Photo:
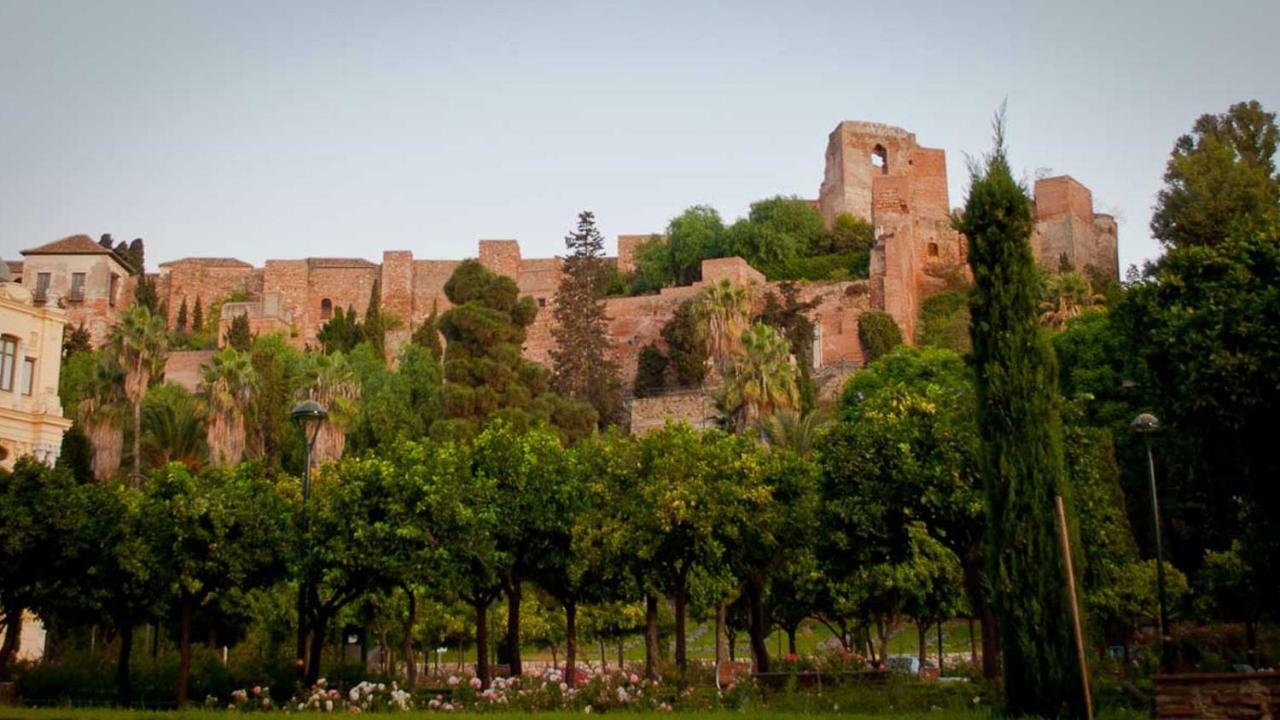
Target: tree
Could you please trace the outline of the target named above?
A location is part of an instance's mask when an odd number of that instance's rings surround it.
[[[349,308],[345,311],[339,306],[329,321],[325,323],[317,333],[317,339],[321,343],[324,353],[349,353],[364,339],[365,329],[356,316],[353,309]]]
[[[740,349],[734,354],[734,362],[725,371],[723,388],[716,402],[730,419],[734,430],[742,431],[760,418],[781,410],[794,410],[800,406],[800,395],[794,364],[788,341],[772,326],[756,323],[742,334]]]
[[[439,319],[437,305],[433,302],[431,315],[412,333],[411,342],[425,349],[436,362],[441,361],[443,353],[439,329]]]
[[[603,253],[603,236],[598,232],[592,212],[580,212],[577,229],[564,239],[570,254],[565,258],[560,283],[554,300],[552,336],[556,346],[549,351],[552,363],[552,384],[561,396],[590,404],[596,410],[601,426],[621,423],[622,417],[622,385],[616,361],[608,356],[610,335],[603,297],[607,269]]]
[[[849,213],[840,213],[835,218],[831,229],[825,237],[820,249],[827,253],[843,253],[852,251],[865,252],[870,251],[874,244],[874,228],[870,222]]]
[[[66,468],[79,483],[85,483],[94,481],[93,470],[93,450],[91,442],[81,426],[76,421],[64,434],[57,462],[57,467]]]
[[[679,387],[694,387],[701,384],[708,370],[708,355],[705,329],[698,319],[693,300],[686,300],[676,307],[672,317],[664,325],[660,333],[668,347],[668,354],[673,383]]]
[[[241,352],[248,352],[252,344],[253,338],[250,328],[249,317],[245,312],[237,315],[232,319],[224,338],[226,346]]]
[[[142,238],[136,238],[130,241],[124,254],[125,259],[129,262],[136,275],[145,276],[145,253],[144,242]]]
[[[669,363],[665,354],[653,343],[649,343],[642,348],[638,357],[636,375],[634,383],[634,395],[639,398],[648,397],[659,394],[666,386],[666,373]]]
[[[161,312],[163,304],[160,299],[154,280],[139,271],[134,291],[135,303],[146,308],[156,315],[164,316],[167,314]]]
[[[560,397],[552,391],[546,370],[521,354],[527,331],[536,316],[537,307],[530,297],[521,297],[513,280],[490,272],[475,260],[462,262],[444,286],[453,307],[440,317],[440,328],[448,343],[443,394],[444,417],[433,424],[431,432],[434,437],[474,438],[487,422],[501,418],[520,431],[545,422],[554,426],[569,440],[589,435],[597,425],[597,417],[590,405]]]
[[[1235,221],[1246,218],[1258,218],[1272,211],[1280,200],[1280,176],[1276,176],[1275,155],[1280,134],[1274,113],[1265,112],[1257,101],[1235,103],[1222,115],[1202,115],[1195,123],[1191,133],[1180,137],[1175,143],[1164,177],[1165,187],[1158,193],[1151,224],[1151,232],[1167,249],[1215,245],[1226,237]]]
[[[816,389],[811,377],[811,369],[814,363],[813,352],[816,335],[816,325],[808,316],[820,303],[820,298],[803,301],[799,300],[800,288],[796,282],[784,281],[779,286],[779,294],[771,291],[766,294],[763,308],[758,321],[777,328],[787,339],[790,344],[790,351],[796,360],[801,407],[805,409],[811,409],[816,401]]]
[[[754,266],[783,263],[812,254],[823,245],[827,232],[821,214],[807,201],[794,197],[777,196],[752,203],[748,218],[737,221],[728,229],[726,242],[729,251],[723,254],[741,256]]]
[[[209,365],[202,367],[201,389],[208,405],[207,434],[210,459],[214,466],[238,464],[244,455],[247,441],[245,409],[252,403],[257,385],[257,376],[249,353],[229,346],[214,354]]]
[[[977,380],[977,421],[983,449],[983,477],[987,501],[986,578],[999,622],[1004,663],[1006,705],[1010,713],[1052,715],[1083,712],[1082,680],[1075,656],[1067,594],[1063,589],[1066,562],[1061,552],[1054,506],[1057,495],[1070,499],[1065,476],[1056,360],[1035,312],[1039,287],[1029,240],[1034,228],[1028,194],[1013,178],[1004,152],[1002,115],[996,120],[995,147],[980,166],[975,163],[964,213],[955,220],[956,228],[968,238],[970,263],[975,281],[971,296],[971,332]]]
[[[895,347],[903,343],[902,331],[890,313],[878,310],[868,310],[858,316],[858,335],[867,363],[872,362],[888,353]]]
[[[88,437],[93,451],[92,468],[96,479],[105,480],[115,474],[120,468],[124,441],[123,427],[127,413],[124,392],[124,376],[114,355],[107,349],[95,352],[75,354],[67,360],[60,378],[59,393],[67,413],[73,415]]]
[[[380,284],[376,279],[372,286],[371,294],[361,329],[361,339],[371,344],[386,361],[386,348],[385,339],[387,333],[400,328],[401,320],[393,314],[382,310],[380,306]],[[355,321],[349,313],[348,321]]]
[[[181,301],[175,320],[175,330],[179,333],[186,333],[188,325],[188,307],[185,295]]]
[[[82,322],[78,326],[64,325],[63,358],[66,359],[77,353],[92,352],[91,336]]]
[[[821,433],[831,420],[830,414],[824,406],[806,412],[794,409],[781,408],[758,419],[755,426],[760,438],[768,445],[775,448],[784,448],[806,460],[811,459],[815,448],[818,444]]]
[[[326,460],[335,460],[342,456],[345,448],[346,434],[358,418],[361,389],[351,365],[342,352],[327,354],[312,353],[306,356],[313,381],[309,396],[327,409],[328,418],[321,426],[316,437],[312,461],[317,464]]]
[[[142,450],[147,469],[163,467],[172,462],[176,462],[197,471],[207,463],[208,453],[205,436],[204,413],[198,398],[191,395],[185,388],[173,383],[167,383],[151,388],[143,404],[143,427]]]
[[[201,296],[197,296],[193,307],[191,319],[191,333],[196,334],[203,332],[203,323],[204,319]]]
[[[666,267],[671,274],[664,284],[687,285],[701,278],[701,264],[704,259],[722,256],[723,252],[725,229],[719,213],[709,206],[696,204],[668,222],[665,246],[666,254]]]
[[[420,439],[428,435],[432,423],[442,416],[441,389],[441,369],[438,361],[431,356],[430,351],[414,342],[403,344],[395,369],[389,368],[380,354],[368,343],[360,344],[350,355],[349,360],[360,387],[360,402],[355,420],[345,439],[354,451],[376,448],[389,448],[402,441]]]
[[[124,312],[112,333],[111,342],[117,361],[124,372],[124,393],[132,408],[133,416],[133,483],[140,483],[142,478],[142,461],[141,450],[142,428],[141,416],[143,400],[152,379],[162,376],[167,349],[167,340],[162,318],[152,314],[146,307],[134,305]]]
[[[191,663],[191,619],[196,610],[226,595],[243,593],[270,583],[283,568],[286,509],[282,499],[270,482],[258,475],[256,467],[245,465],[233,470],[215,470],[197,475],[175,463],[156,475],[146,491],[144,520],[150,527],[147,535],[156,546],[155,560],[170,569],[170,593],[179,613],[179,662],[177,682],[177,704],[180,709],[186,706]]]
[[[695,316],[703,328],[708,353],[715,362],[719,372],[724,373],[750,321],[753,295],[748,287],[736,284],[727,279],[722,279],[719,283],[706,287],[694,301]]]
[[[1094,291],[1089,281],[1081,274],[1074,272],[1063,272],[1049,275],[1045,278],[1042,299],[1039,304],[1041,322],[1051,330],[1062,330],[1070,319],[1090,310],[1102,302],[1104,297]]]

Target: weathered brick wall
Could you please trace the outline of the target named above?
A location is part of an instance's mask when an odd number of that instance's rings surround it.
[[[202,376],[202,367],[210,364],[214,351],[175,351],[168,353],[164,370],[164,378],[166,382],[173,382],[192,392],[198,392]]]
[[[200,258],[187,258],[161,265],[161,273],[167,279],[163,284],[161,297],[167,304],[167,320],[169,327],[174,327],[183,299],[188,303],[188,319],[198,297],[205,312],[217,301],[226,299],[236,293],[253,294],[255,274],[253,267],[247,263],[232,259]]]
[[[308,296],[308,269],[306,260],[267,260],[263,269],[263,292],[279,292],[284,300],[284,309],[292,318],[293,324],[299,329],[298,336],[301,342],[305,342],[304,338],[308,337],[301,329],[305,327]]]
[[[684,421],[696,428],[712,427],[716,412],[713,400],[700,389],[682,391],[669,392],[658,396],[645,398],[634,398],[628,401],[631,433],[637,436],[642,436],[654,430],[662,428],[668,421]]]
[[[327,321],[322,316],[322,306],[325,299],[329,300],[333,309],[353,310],[359,318],[363,318],[368,307],[374,285],[379,276],[378,267],[371,263],[330,266],[322,266],[312,262],[309,268],[306,304],[304,311],[306,315],[302,323],[302,336],[314,344],[316,335]]]
[[[1255,673],[1156,675],[1156,718],[1237,718],[1260,719],[1273,718],[1280,714],[1280,672]]]
[[[517,240],[480,240],[479,245],[478,261],[486,268],[495,273],[518,280],[519,275],[521,256]]]

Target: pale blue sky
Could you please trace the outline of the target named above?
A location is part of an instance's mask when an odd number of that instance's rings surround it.
[[[992,111],[1008,97],[1011,160],[1029,178],[1041,167],[1072,175],[1093,189],[1097,208],[1119,215],[1122,265],[1156,254],[1146,226],[1169,149],[1197,116],[1251,97],[1280,110],[1280,3],[1275,0],[1051,2],[581,2],[77,2],[0,0],[0,256],[77,232],[146,238],[149,264],[188,255],[232,255],[258,264],[266,258],[317,255],[380,257],[383,249],[410,249],[420,258],[472,256],[479,238],[517,238],[528,257],[555,254],[580,209],[594,209],[605,236],[660,231],[670,217],[693,203],[711,204],[732,220],[753,200],[780,193],[816,198],[827,134],[843,118],[899,124],[948,153],[952,205],[962,204],[966,156],[988,148]]]

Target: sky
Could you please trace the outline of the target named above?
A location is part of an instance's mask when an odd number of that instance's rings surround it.
[[[518,238],[526,258],[564,253],[563,239],[582,209],[593,210],[612,250],[616,234],[661,232],[669,219],[693,204],[710,204],[729,221],[745,214],[751,201],[779,194],[817,197],[828,133],[843,119],[877,121],[912,130],[921,145],[947,150],[951,205],[963,205],[969,158],[990,148],[992,113],[1007,99],[1009,157],[1019,175],[1070,174],[1093,190],[1096,211],[1118,216],[1121,267],[1159,254],[1146,226],[1169,152],[1198,116],[1248,98],[1280,110],[1280,1],[1095,0],[998,2],[731,2],[435,2],[98,0],[0,0],[0,258],[75,233],[146,239],[148,265],[187,256],[232,256],[260,265],[264,259],[327,256],[380,258],[383,250],[411,250],[417,258],[473,257],[478,238]]]

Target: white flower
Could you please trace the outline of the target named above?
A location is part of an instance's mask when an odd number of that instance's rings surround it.
[[[334,704],[332,700],[326,700],[324,706],[326,712],[333,712]]]
[[[451,703],[444,703],[441,707],[441,709],[447,712],[453,711],[454,707]]]
[[[316,685],[322,688],[326,686],[327,682],[326,678],[318,678]]]
[[[460,680],[456,675],[452,675],[447,679],[447,684],[451,687],[455,687],[459,684]]]
[[[593,710],[593,708],[591,705],[587,705],[584,709],[584,713],[587,714],[591,714]]]
[[[348,694],[349,699],[353,702],[358,701],[360,696],[360,690],[359,686],[357,686],[352,688]]]

